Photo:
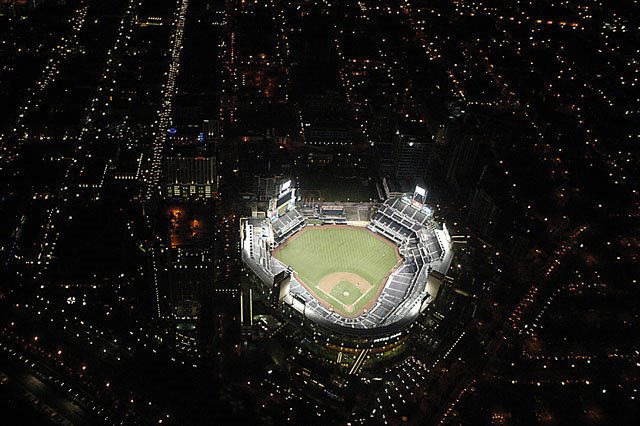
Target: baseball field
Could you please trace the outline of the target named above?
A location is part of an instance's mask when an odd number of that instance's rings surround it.
[[[384,285],[386,279],[401,260],[396,245],[379,235],[373,233],[365,228],[346,226],[308,226],[301,231],[295,234],[273,252],[273,256],[293,269],[296,276],[309,291],[325,306],[347,317],[356,317],[374,304]]]

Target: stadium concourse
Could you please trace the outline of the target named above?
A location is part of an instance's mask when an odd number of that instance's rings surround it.
[[[304,218],[295,207],[278,217],[256,218],[246,218],[241,221],[242,254],[244,263],[259,280],[265,293],[269,294],[272,301],[288,306],[313,323],[338,335],[372,338],[372,342],[386,340],[384,336],[399,335],[434,301],[453,258],[452,241],[445,225],[440,225],[433,220],[431,211],[424,203],[424,189],[417,187],[416,193],[386,200],[362,232],[369,232],[393,242],[402,258],[398,265],[386,278],[374,301],[358,315],[351,317],[340,313],[316,297],[310,286],[297,278],[295,269],[279,260],[272,253],[289,238],[307,226]],[[316,225],[320,232],[324,225]]]

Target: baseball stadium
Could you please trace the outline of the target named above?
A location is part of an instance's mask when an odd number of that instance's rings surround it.
[[[446,227],[434,221],[431,209],[423,203],[427,191],[417,186],[414,193],[388,199],[377,209],[368,222],[325,221],[307,220],[295,204],[295,190],[287,181],[270,203],[266,218],[244,218],[241,223],[242,257],[245,265],[257,279],[275,309],[282,305],[294,311],[317,330],[323,330],[333,337],[339,336],[340,346],[351,339],[361,345],[389,344],[389,340],[401,338],[405,331],[436,298],[453,257],[452,242]]]

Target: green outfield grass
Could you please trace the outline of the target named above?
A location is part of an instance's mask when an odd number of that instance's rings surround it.
[[[273,253],[274,257],[293,268],[295,273],[313,290],[315,294],[337,311],[346,315],[357,313],[376,296],[386,277],[396,264],[399,258],[394,247],[381,240],[367,229],[343,226],[333,227],[319,227],[306,227]],[[328,274],[343,272],[356,274],[368,281],[374,287],[366,291],[362,291],[352,282],[341,280],[328,293],[317,287],[320,280]],[[353,305],[353,311],[348,313],[345,309],[345,305]]]

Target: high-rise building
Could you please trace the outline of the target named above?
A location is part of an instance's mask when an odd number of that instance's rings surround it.
[[[387,176],[391,177],[395,175],[394,166],[395,164],[393,155],[394,151],[393,143],[395,130],[394,121],[395,114],[390,108],[376,107],[372,107],[371,110],[369,130],[369,143],[373,145],[377,155],[378,173],[383,177]]]
[[[473,182],[477,176],[473,176],[480,146],[480,137],[477,135],[464,135],[461,139],[453,143],[448,160],[446,172],[446,180],[454,186],[463,185],[469,181]]]
[[[425,126],[412,123],[407,123],[398,127],[394,136],[394,174],[396,178],[424,178],[428,171],[435,142],[434,139]]]
[[[164,169],[164,189],[165,197],[186,200],[209,199],[217,197],[218,183],[216,172],[216,161],[215,157],[193,156],[174,156],[165,158]]]
[[[218,120],[203,120],[202,127],[202,133],[204,140],[205,144],[211,144],[214,146],[216,146],[219,140],[220,134],[220,124]]]
[[[501,216],[502,210],[496,203],[491,195],[482,188],[476,188],[473,193],[469,207],[467,218],[472,228],[477,232],[486,238],[493,239],[496,237],[496,230]]]

